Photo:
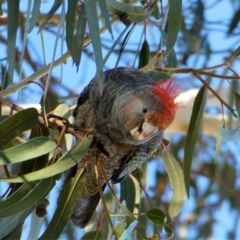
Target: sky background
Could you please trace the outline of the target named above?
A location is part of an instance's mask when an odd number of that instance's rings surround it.
[[[239,45],[238,36],[234,39],[230,39],[221,31],[225,29],[225,26],[220,24],[211,24],[211,22],[222,22],[227,21],[231,17],[234,10],[228,0],[221,0],[217,5],[215,0],[209,0],[206,4],[210,7],[205,13],[205,17],[209,23],[205,28],[216,29],[206,36],[210,43],[212,49],[219,53],[211,55],[211,59],[208,62],[208,67],[217,65],[223,63],[226,56],[222,53],[222,48],[226,49],[236,43],[236,49]],[[53,70],[53,75],[62,79],[62,84],[67,86],[78,95],[82,90],[94,76],[96,68],[94,61],[90,60],[84,53],[78,73],[70,58],[66,64]],[[233,226],[233,221],[237,216],[238,212],[230,210],[229,202],[227,201],[222,203],[220,208],[216,208],[215,216],[216,220],[214,227],[212,239],[226,239],[226,232],[235,227],[238,231],[237,239],[240,239],[240,220],[237,226]],[[42,91],[37,85],[33,84],[24,89],[24,94],[15,94],[12,98],[16,104],[29,103],[39,103],[42,96]],[[31,47],[32,52],[36,59],[43,59],[39,34],[37,27],[28,37],[28,43]],[[50,63],[52,60],[54,45],[52,34],[44,32],[44,37],[46,56],[46,62]],[[155,178],[151,178],[157,169],[164,169],[163,163],[160,160],[151,162],[148,167],[149,175],[149,186],[155,186]],[[50,219],[54,211],[56,205],[56,201],[60,187],[59,181],[56,186],[52,191],[50,195],[50,200],[51,204],[48,208],[48,219]],[[183,210],[181,214],[181,219],[186,219],[194,207],[195,202],[190,198],[186,202]],[[189,58],[187,63],[188,67],[198,68],[205,59],[194,56]],[[141,27],[137,27],[130,38],[129,46],[134,45],[138,40],[142,33]],[[132,66],[135,57],[131,55],[124,55],[124,60],[120,62],[119,66]],[[186,232],[186,229],[182,228],[179,230],[183,238],[194,239],[196,235],[194,227],[191,232]],[[239,142],[227,142],[225,147],[231,148],[234,153],[239,154]],[[148,41],[153,43],[160,38],[159,30],[154,33],[148,33]],[[203,176],[198,182],[198,187],[200,192],[205,190],[205,182],[209,180]],[[41,13],[48,12],[52,5],[52,1],[46,1],[42,6]],[[115,64],[116,58],[114,57],[109,59],[106,65],[106,69],[114,68]],[[184,75],[177,78],[185,91],[189,88],[184,82]],[[32,68],[24,63],[24,67],[26,76],[33,74]],[[22,239],[25,239],[28,234],[28,228],[30,220],[25,223],[25,229],[23,233]],[[101,38],[107,39],[110,45],[113,43],[110,35],[107,31]],[[238,180],[236,185],[236,189],[240,188],[239,172],[240,168],[240,164],[238,161],[236,165],[238,172]],[[115,35],[125,27],[119,24],[113,28]],[[60,40],[55,60],[62,55]],[[218,196],[213,194],[205,204],[216,201]],[[21,7],[22,11],[26,11],[27,7],[26,1],[21,1]],[[0,51],[4,58],[6,49],[0,44]],[[67,97],[67,92],[60,88],[60,96]],[[232,67],[237,70],[240,69],[239,61]],[[82,234],[82,230],[76,229],[76,235]],[[1,183],[0,190],[0,194],[5,190]],[[218,87],[220,81],[218,80],[213,83]],[[74,102],[70,100],[66,102],[70,105]],[[67,51],[65,43],[63,53]],[[91,44],[87,48],[91,52]],[[183,6],[189,2],[183,1]],[[223,86],[229,86],[226,81]],[[21,44],[18,40],[19,46],[21,50]],[[182,50],[175,48],[176,52]],[[15,81],[20,80],[16,76]],[[173,135],[165,135],[171,138]],[[103,56],[107,52],[103,51]],[[223,158],[218,161],[224,161]],[[196,82],[196,86],[200,85]],[[28,98],[24,97],[28,94]],[[175,135],[175,140],[178,138]],[[150,49],[153,51],[157,49]]]

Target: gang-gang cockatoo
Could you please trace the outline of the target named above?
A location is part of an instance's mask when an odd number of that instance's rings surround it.
[[[170,125],[174,118],[177,108],[177,103],[174,102],[175,97],[179,94],[179,87],[172,87],[172,81],[157,83],[142,72],[133,69],[120,67],[106,71],[104,74],[104,88],[101,94],[97,78],[93,79],[80,95],[75,109],[73,113],[75,120],[75,125],[82,129],[93,129],[93,133],[95,137],[96,147],[102,149],[99,154],[99,158],[105,170],[106,175],[109,181],[113,183],[118,183],[123,180],[126,176],[135,170],[151,156],[159,147],[162,140],[164,130]],[[74,224],[81,228],[87,225],[100,200],[99,186],[95,171],[96,157],[96,149],[89,149],[88,153],[79,163],[77,167],[79,169],[83,168],[87,160],[87,175],[84,187],[80,194],[72,214],[71,219]],[[100,172],[101,189],[104,190],[106,184],[103,176]],[[71,169],[63,185],[63,189],[75,170]]]

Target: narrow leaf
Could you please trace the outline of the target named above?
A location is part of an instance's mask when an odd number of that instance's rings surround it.
[[[109,13],[107,8],[106,1],[98,0],[99,8],[100,6],[102,16],[104,17],[105,23],[109,32],[111,34],[112,40],[113,38],[113,34],[110,21],[109,18]]]
[[[168,24],[168,31],[167,46],[166,53],[163,55],[166,57],[170,54],[176,42],[179,31],[181,26],[182,14],[182,0],[171,0],[170,2],[169,0],[169,5]]]
[[[27,130],[31,129],[37,125],[38,121],[38,113],[36,109],[34,108],[28,108],[30,109],[23,110],[19,112],[14,115],[7,118],[0,123],[0,149],[4,147],[7,143],[23,132]]]
[[[47,16],[43,21],[40,27],[40,31],[41,31],[52,17],[56,12],[58,9],[63,3],[63,1],[61,0],[55,0],[53,5],[51,9],[47,14]]]
[[[74,34],[75,28],[76,12],[77,8],[78,0],[68,0],[68,8],[66,16],[66,41],[68,49],[71,53],[72,57],[73,56],[74,50]]]
[[[15,147],[10,148],[2,152],[0,152],[0,165],[10,164],[25,161],[45,154],[48,153],[56,148],[56,143],[52,140],[47,137],[40,137],[29,140],[25,143],[19,145]]]
[[[79,13],[78,16],[77,24],[76,29],[76,33],[74,37],[74,51],[72,54],[74,55],[72,55],[75,61],[75,63],[78,69],[80,63],[82,54],[84,38],[86,27],[86,22],[85,9],[84,5],[82,5]]]
[[[135,204],[139,203],[140,202],[141,194],[140,188],[138,182],[131,176],[130,176],[125,179],[125,180],[121,182],[120,199],[121,203],[124,199],[126,202],[126,206],[129,210],[131,212],[135,211],[134,210]]]
[[[204,112],[206,100],[206,94],[207,90],[205,86],[203,86],[199,91],[195,99],[193,106],[192,114],[191,116],[188,130],[184,147],[184,159],[183,164],[184,176],[184,180],[187,194],[189,197],[190,177],[191,169],[194,152],[195,147],[200,130]]]
[[[83,168],[82,170],[78,172],[74,178],[71,178],[65,189],[58,205],[58,207],[52,219],[43,235],[39,238],[39,240],[48,239],[59,239],[60,236],[69,220],[70,217],[76,202],[79,196],[79,194],[82,190],[84,186],[84,180],[86,176],[86,174]]]
[[[80,142],[69,151],[64,154],[59,160],[59,161],[43,169],[27,174],[18,177],[10,178],[1,178],[0,181],[9,182],[24,182],[28,181],[28,182],[41,179],[50,177],[56,175],[65,171],[78,163],[83,157],[91,144],[93,138],[89,133],[88,136],[81,142]]]
[[[96,58],[97,76],[98,82],[99,80],[100,92],[104,91],[103,90],[103,62],[101,42],[100,36],[99,29],[98,19],[96,2],[91,0],[87,0],[83,3],[85,3],[86,14],[89,27],[90,34],[92,41],[95,57]]]
[[[119,239],[120,240],[124,240],[133,238],[132,237],[132,233],[134,230],[138,222],[137,220],[136,220],[132,222],[128,227],[123,234]]]
[[[96,240],[102,240],[103,238],[100,231],[90,231],[92,232],[88,232],[85,234],[84,235],[80,240],[87,240],[91,239]]]
[[[31,33],[33,29],[36,25],[38,19],[40,15],[40,12],[41,0],[35,0],[33,3],[32,11],[32,15],[30,20],[29,25],[27,32],[30,33]]]
[[[5,218],[11,216],[13,216],[27,209],[31,206],[36,204],[38,201],[42,199],[48,194],[55,184],[55,178],[48,178],[40,181],[36,183],[26,183],[19,188],[20,190],[16,192],[18,193],[13,195],[14,197],[15,202],[13,203],[11,202],[13,198],[12,196],[8,199],[2,202],[0,202],[0,218]],[[20,191],[24,188],[25,195],[20,198],[19,198],[15,197],[23,193]],[[29,191],[25,191],[27,187]]]
[[[184,183],[184,179],[183,172],[179,164],[172,154],[169,152],[164,152],[163,154],[163,158],[164,164],[166,169],[173,189],[173,193],[168,212],[171,219],[178,215],[183,206],[185,202],[186,196],[186,189]]]
[[[0,239],[1,239],[6,236],[10,233],[17,227],[23,223],[30,213],[34,210],[35,206],[33,205],[24,211],[14,216],[6,218],[1,221],[0,222]]]
[[[15,67],[16,44],[17,32],[18,27],[19,11],[19,6],[20,0],[9,0],[7,1],[8,7],[8,28],[7,26],[8,34],[8,45],[7,49],[8,69],[8,74],[11,81],[12,81]]]
[[[239,94],[235,92],[234,94],[235,98],[235,103],[238,115],[239,121],[240,119],[240,95]]]
[[[147,40],[145,39],[142,45],[142,47],[140,53],[139,60],[138,69],[142,68],[143,67],[148,64],[150,55],[150,48]]]

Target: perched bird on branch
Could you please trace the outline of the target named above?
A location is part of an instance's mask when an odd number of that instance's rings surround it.
[[[75,125],[81,129],[93,129],[93,133],[95,138],[96,148],[91,148],[83,159],[79,163],[77,168],[82,169],[87,161],[87,175],[84,187],[80,194],[72,214],[71,219],[73,223],[81,228],[87,225],[100,200],[99,187],[95,171],[96,151],[98,151],[98,157],[105,171],[108,180],[113,183],[118,183],[144,163],[160,146],[165,129],[172,123],[178,106],[174,100],[179,93],[179,88],[172,85],[172,81],[163,82],[156,82],[143,73],[137,70],[125,68],[116,68],[105,72],[104,77],[104,88],[101,94],[98,79],[93,79],[80,95],[77,105],[73,113],[75,120]],[[100,173],[100,187],[104,190],[106,183],[102,173]],[[65,186],[74,170],[71,170],[63,186]]]

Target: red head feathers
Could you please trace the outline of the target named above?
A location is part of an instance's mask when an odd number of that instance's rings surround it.
[[[163,83],[159,82],[151,89],[153,95],[158,97],[160,100],[162,104],[162,106],[160,110],[157,114],[158,124],[159,128],[164,131],[172,122],[173,121],[178,107],[178,103],[175,102],[175,98],[179,95],[181,91],[179,87],[177,86],[173,86],[173,80],[169,80]]]

